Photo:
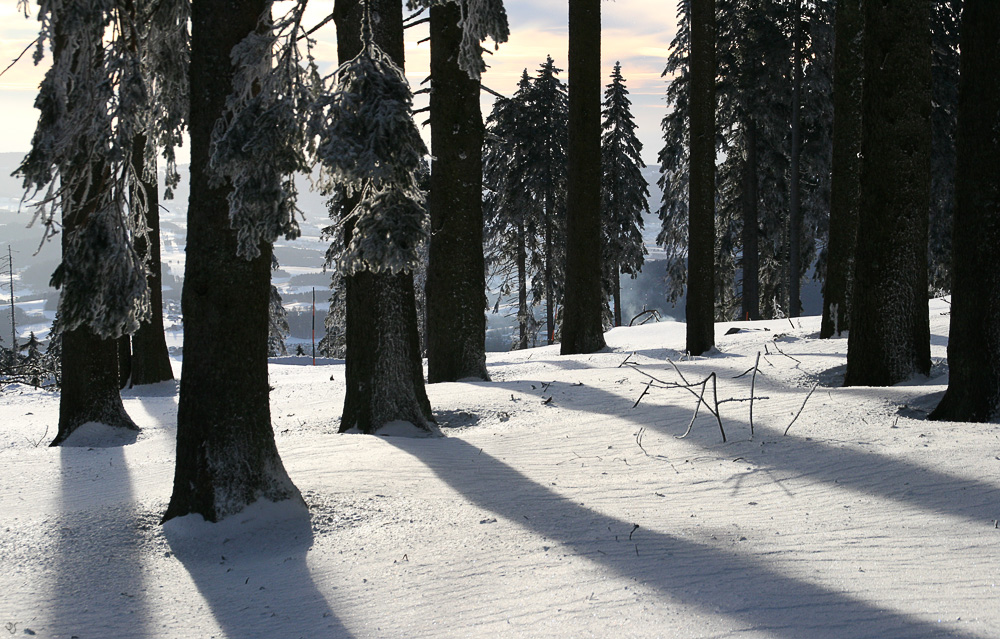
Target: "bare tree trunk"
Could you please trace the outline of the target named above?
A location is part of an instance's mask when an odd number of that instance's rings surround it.
[[[525,231],[523,222],[519,222],[517,229],[518,244],[517,249],[518,289],[518,312],[519,336],[518,349],[526,349],[528,345],[527,319],[528,315],[527,292],[527,253],[525,245]]]
[[[802,55],[801,0],[795,0],[793,34],[792,95],[791,147],[790,172],[789,250],[788,278],[789,282],[789,296],[788,309],[790,317],[799,317],[801,305],[800,299],[801,267],[801,237],[802,215],[800,203],[801,116]]]
[[[743,320],[760,320],[759,267],[759,200],[758,195],[756,122],[753,117],[748,115],[745,125],[746,129],[745,141],[746,147],[746,157],[743,170],[743,229],[742,233],[743,247],[743,257],[742,261],[743,273],[742,300]]]
[[[545,265],[544,270],[546,305],[546,323],[547,345],[555,343],[555,305],[554,282],[552,263],[554,259],[554,239],[551,202],[555,199],[547,192],[545,198],[545,204],[546,212],[544,234],[545,248]]]
[[[715,134],[716,24],[714,0],[691,0],[690,112],[690,179],[689,215],[688,288],[686,302],[686,349],[692,355],[699,355],[714,347],[714,297],[715,275],[714,254],[715,234],[714,225],[715,203]]]
[[[483,126],[479,101],[480,85],[463,71],[458,64],[458,53],[462,38],[460,5],[454,2],[430,7],[432,93],[430,97],[430,112],[432,159],[429,204],[431,220],[431,231],[426,289],[428,378],[429,382],[454,381],[464,378],[488,379],[485,351],[485,270],[483,252],[482,165]]]
[[[851,290],[856,244],[860,193],[861,109],[861,98],[863,79],[863,58],[860,43],[863,26],[861,0],[838,0],[835,19],[833,149],[829,237],[823,311],[820,337],[825,339],[849,329]]]
[[[302,498],[286,473],[276,448],[270,418],[267,361],[268,315],[270,291],[271,245],[261,244],[259,257],[249,260],[237,255],[237,235],[230,226],[227,197],[232,187],[210,180],[210,147],[212,131],[232,90],[231,49],[256,28],[266,5],[263,0],[235,3],[216,0],[194,0],[192,7],[192,50],[189,74],[191,95],[191,171],[185,275],[182,299],[184,318],[184,354],[178,410],[177,451],[173,491],[164,519],[198,513],[207,521],[216,521],[239,512],[259,499],[277,501]]]
[[[616,262],[613,278],[613,290],[614,312],[614,325],[617,327],[622,326],[621,297],[621,289],[620,274],[618,265]]]
[[[886,386],[902,381],[917,373],[928,374],[930,366],[927,272],[928,216],[930,197],[930,89],[931,83],[930,0],[910,0],[890,3],[865,2],[861,198],[861,215],[859,226],[845,385]]]
[[[603,330],[603,301],[601,252],[601,92],[600,61],[601,23],[600,0],[569,0],[569,121],[568,146],[566,259],[561,349],[561,354],[591,353],[606,347]]]
[[[1000,31],[1000,4],[992,0],[965,0],[962,28],[957,141],[956,202],[953,238],[953,279],[950,334],[948,343],[949,385],[944,397],[929,418],[937,420],[986,422],[1000,414],[1000,274],[996,268],[1000,255],[1000,142],[996,128],[1000,105],[1000,50],[995,39]]]

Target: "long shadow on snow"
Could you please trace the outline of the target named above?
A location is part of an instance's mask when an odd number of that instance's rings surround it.
[[[122,446],[89,449],[64,446],[58,448],[61,466],[59,492],[59,512],[53,524],[55,573],[52,577],[52,617],[43,634],[50,636],[118,636],[143,637],[148,635],[148,596],[143,561],[148,535],[143,532],[156,523],[148,516],[144,517],[134,499],[130,474]]]
[[[974,637],[893,611],[816,584],[789,577],[743,555],[666,534],[639,529],[633,538],[642,553],[638,557],[631,545],[612,542],[615,533],[627,533],[632,527],[630,523],[589,510],[534,482],[511,467],[457,438],[428,441],[391,438],[385,440],[422,461],[444,482],[478,506],[567,546],[573,552],[626,577],[634,577],[674,600],[699,607],[712,615],[723,615],[758,631],[765,631],[776,637],[799,638],[875,637],[916,639],[922,637]]]
[[[334,614],[324,596],[318,589],[308,568],[307,553],[314,541],[308,512],[304,510],[301,515],[265,524],[251,523],[246,531],[239,531],[230,538],[220,538],[210,531],[200,535],[190,535],[165,530],[170,547],[189,573],[227,637],[236,638],[264,637],[349,639],[352,635]],[[221,526],[231,526],[233,522],[224,522]]]
[[[739,456],[758,466],[760,471],[782,472],[786,477],[808,478],[826,483],[837,490],[847,489],[896,501],[922,510],[943,513],[985,525],[1000,517],[1000,486],[990,482],[956,477],[929,467],[875,453],[828,444],[815,439],[776,436],[773,430],[761,428],[761,418],[755,420],[758,433],[756,443],[743,440],[749,433],[749,422],[729,416],[723,407],[722,419],[731,443],[721,444],[715,418],[702,414],[695,423],[694,432],[685,441],[716,452],[723,446],[734,457]],[[653,405],[648,398],[633,410],[634,400],[591,386],[576,386],[562,381],[548,385],[545,395],[552,395],[554,406],[626,419],[634,424],[671,436],[681,434],[691,415],[695,400],[683,390],[661,390],[653,392],[670,393],[688,403],[682,407]],[[528,380],[513,382],[496,382],[492,385],[520,393],[541,391],[527,391],[531,384],[541,387],[539,382]],[[749,397],[750,381],[743,377],[739,380],[723,380],[741,386],[727,389],[726,396]],[[759,396],[788,391],[758,377],[755,394]],[[762,450],[758,441],[768,437],[774,445]],[[795,394],[805,397],[803,389],[792,389]],[[687,376],[694,380],[698,373]]]

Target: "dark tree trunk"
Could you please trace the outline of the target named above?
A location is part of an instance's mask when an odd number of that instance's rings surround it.
[[[561,350],[563,355],[595,352],[605,347],[602,316],[604,303],[602,284],[601,191],[601,92],[600,61],[601,23],[600,0],[569,0],[569,72],[570,76],[568,150],[566,258]]]
[[[427,305],[427,339],[428,379],[431,383],[470,378],[488,379],[485,354],[485,271],[483,251],[482,162],[483,126],[479,100],[480,85],[459,67],[458,56],[463,31],[458,25],[461,15],[459,3],[448,3],[430,8],[431,65],[432,91],[430,98],[430,113],[432,158],[429,202],[431,231],[426,289]]]
[[[714,347],[714,251],[715,233],[714,224],[715,202],[715,134],[716,24],[714,0],[691,0],[690,113],[690,142],[688,284],[686,303],[686,350],[692,355],[700,355]]]
[[[117,339],[119,389],[124,389],[129,385],[132,375],[132,351],[131,336],[126,334]]]
[[[58,431],[50,446],[61,445],[82,423],[95,422],[128,430],[139,430],[126,412],[121,400],[118,372],[118,345],[116,339],[99,337],[86,324],[63,333],[61,343],[61,368],[62,372]],[[65,197],[72,197],[71,215],[63,214],[62,247],[64,255],[69,254],[67,239],[78,230],[83,229],[100,205],[100,197],[108,177],[106,167],[101,164],[91,164],[89,168],[92,178],[88,193],[83,187]],[[59,25],[57,22],[54,57],[75,54],[63,48]],[[71,281],[64,286],[80,286]],[[78,160],[85,164],[88,159]],[[68,294],[64,287],[62,295]],[[63,263],[66,268],[74,267]]]
[[[526,241],[524,223],[518,223],[517,234],[518,239],[517,252],[518,284],[518,313],[519,335],[518,349],[524,349],[528,348],[528,340],[527,319],[528,315],[527,292],[527,253],[525,245]]]
[[[801,0],[795,0],[793,34],[792,99],[790,178],[789,241],[789,300],[788,311],[790,317],[800,317],[801,250],[801,236],[802,216],[800,202],[801,117],[802,53]]]
[[[996,269],[1000,254],[1000,141],[996,128],[1000,117],[1000,53],[996,37],[1000,30],[1000,4],[993,0],[965,0],[962,27],[957,142],[956,203],[953,233],[953,279],[950,334],[948,343],[949,385],[944,397],[929,418],[939,420],[985,422],[1000,414],[1000,274]]]
[[[227,197],[231,186],[211,184],[209,162],[211,134],[230,94],[233,69],[229,58],[232,48],[256,28],[266,5],[264,1],[196,0],[192,3],[192,50],[189,74],[192,107],[190,115],[191,171],[185,275],[182,297],[184,321],[184,354],[178,411],[177,451],[173,493],[163,520],[195,513],[213,522],[238,512],[258,500],[302,499],[284,469],[276,448],[270,418],[267,361],[268,315],[270,288],[271,245],[260,245],[261,255],[251,261],[238,256],[236,234],[230,227]]]
[[[861,208],[852,299],[846,385],[886,386],[902,381],[917,373],[928,374],[930,366],[927,272],[928,216],[930,197],[930,0],[909,0],[905,2],[865,2],[861,198]]]
[[[746,158],[744,163],[743,188],[743,229],[742,233],[743,249],[742,267],[743,271],[742,300],[743,320],[760,320],[759,269],[759,208],[757,166],[757,145],[756,122],[752,116],[747,116],[746,129]]]
[[[149,181],[142,179],[142,187],[145,193],[146,205],[146,222],[149,236],[136,237],[136,250],[141,254],[147,253],[147,265],[149,269],[147,280],[150,292],[151,315],[131,337],[131,357],[130,376],[132,385],[146,385],[174,379],[164,333],[162,306],[162,287],[158,187],[155,169]],[[136,135],[133,146],[133,165],[138,175],[142,178],[147,140],[145,135]]]
[[[861,0],[838,0],[835,19],[833,147],[829,238],[824,289],[824,301],[820,337],[828,338],[848,330],[849,324],[854,255],[856,249],[860,188],[862,118],[861,113],[861,98],[863,78],[863,58],[860,43],[863,27]]]
[[[340,428],[341,432],[355,428],[364,433],[373,433],[390,421],[406,421],[429,431],[433,418],[424,383],[412,272],[391,275],[362,272],[345,277],[346,303],[346,352],[345,365],[346,387],[345,401]],[[376,0],[371,5],[374,40],[401,68],[404,62],[402,6],[399,0]],[[356,0],[337,0],[334,11],[336,19],[339,58],[342,62],[352,59],[360,50],[362,5]],[[349,226],[345,231],[348,241],[352,230]]]
[[[553,221],[552,216],[554,215],[552,205],[554,198],[548,190],[545,196],[545,205],[546,213],[544,229],[545,253],[545,265],[544,270],[546,305],[546,322],[547,345],[555,343],[555,301],[553,267],[554,254]]]

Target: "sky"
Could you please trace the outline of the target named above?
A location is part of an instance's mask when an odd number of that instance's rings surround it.
[[[666,79],[661,76],[676,25],[673,3],[650,0],[613,0],[602,2],[602,74],[606,84],[616,61],[620,61],[631,99],[645,164],[654,165],[661,145],[660,124],[666,108],[664,98]],[[567,82],[567,2],[539,2],[535,0],[505,0],[512,35],[486,60],[490,67],[483,77],[483,85],[504,95],[512,94],[523,69],[533,74],[549,54],[562,70],[562,79]],[[51,59],[46,57],[36,68],[29,52],[0,78],[0,111],[3,121],[0,131],[0,152],[28,151],[37,116],[33,103],[38,85]],[[31,6],[32,16],[26,19],[13,0],[0,4],[0,63],[4,68],[26,48],[37,35],[36,6]],[[427,36],[426,24],[407,31],[407,74],[412,86],[417,87],[427,74],[430,44],[417,42]],[[320,40],[316,54],[331,69],[336,60],[335,34],[332,27],[316,33]],[[312,1],[309,14],[317,20],[332,9],[333,1]],[[488,115],[493,98],[484,92],[483,116]]]

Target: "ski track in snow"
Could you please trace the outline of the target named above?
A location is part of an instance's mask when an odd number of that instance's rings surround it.
[[[272,418],[283,462],[309,505],[309,512],[260,504],[215,526],[186,521],[159,526],[172,483],[177,383],[125,391],[125,406],[143,430],[135,444],[103,448],[48,448],[58,416],[58,396],[18,386],[0,394],[0,630],[46,637],[609,637],[999,637],[998,581],[1000,570],[1000,433],[998,426],[924,422],[946,387],[947,304],[931,301],[933,375],[885,389],[842,388],[847,339],[818,340],[818,318],[717,325],[718,354],[683,362],[684,324],[665,323],[609,332],[607,352],[562,358],[556,346],[488,356],[493,381],[429,385],[429,395],[445,437],[425,439],[336,434],[344,387],[342,361],[313,366],[271,362]],[[717,372],[719,399],[749,398],[753,359],[762,352],[753,407],[755,434],[750,440],[749,401],[720,404],[728,444],[703,407],[689,437],[681,440],[696,401],[687,390],[652,388],[633,409],[649,378],[678,381],[669,357],[691,382]],[[783,433],[816,383],[817,387],[786,437]],[[754,329],[726,337],[730,325]]]

